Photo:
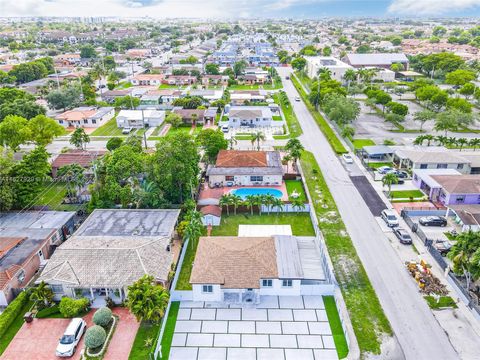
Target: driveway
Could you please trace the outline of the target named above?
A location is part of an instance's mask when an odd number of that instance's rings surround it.
[[[71,319],[58,319],[51,318],[47,319],[34,319],[32,323],[23,325],[0,358],[2,360],[50,360],[61,359],[55,356],[55,350],[59,341],[68,325]],[[120,319],[112,338],[103,360],[127,360],[139,325],[135,318],[124,308],[114,308],[113,311]],[[82,337],[75,354],[70,359],[76,360],[80,359],[80,352],[84,345],[84,337]],[[84,317],[88,327],[93,325],[92,319],[94,311],[94,309]]]
[[[380,216],[382,211],[387,208],[387,207],[369,181],[365,176],[351,176],[350,178],[352,182],[355,186],[360,194],[373,215],[374,216]]]
[[[320,360],[338,359],[332,334],[321,296],[284,296],[280,297],[272,296],[264,296],[257,306],[242,307],[223,303],[181,302],[171,347],[170,360],[178,360],[193,359],[202,360],[206,359],[239,360]]]

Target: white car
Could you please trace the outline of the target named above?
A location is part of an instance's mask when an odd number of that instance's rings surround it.
[[[393,228],[399,226],[399,221],[396,214],[393,210],[389,209],[384,209],[381,214],[381,218],[385,221],[388,226]]]
[[[56,356],[61,357],[71,357],[75,352],[78,344],[81,338],[85,332],[87,327],[86,323],[83,319],[79,318],[73,318],[69,324],[58,344],[56,350]]]
[[[132,130],[132,128],[130,127],[125,127],[124,129],[123,127],[122,134],[129,134]]]
[[[296,96],[298,97],[295,97],[295,101],[300,102],[301,98],[300,100],[300,97]]]
[[[347,153],[345,154],[343,154],[342,157],[346,164],[353,164],[353,159],[351,155]]]

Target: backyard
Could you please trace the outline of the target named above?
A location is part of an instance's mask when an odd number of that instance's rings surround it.
[[[305,193],[302,182],[301,180],[285,180],[285,182],[290,202],[293,198],[291,196],[292,193],[295,192],[300,195],[297,197],[305,203],[306,202],[307,202],[306,194]]]
[[[66,184],[64,182],[52,181],[44,184],[40,191],[39,195],[35,200],[35,206],[48,206],[49,210],[68,211],[75,211],[83,205],[67,204],[62,204],[67,192]]]

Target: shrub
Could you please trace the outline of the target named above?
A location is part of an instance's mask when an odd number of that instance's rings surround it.
[[[36,318],[47,318],[54,314],[60,313],[60,311],[58,305],[54,305],[54,306],[44,308],[36,313]]]
[[[109,324],[112,319],[112,311],[107,307],[103,307],[105,308],[101,308],[96,311],[93,317],[93,323],[100,326],[105,327]]]
[[[15,319],[20,313],[26,303],[28,299],[28,296],[26,292],[21,292],[5,309],[0,315],[0,338],[2,338],[5,333]]]
[[[106,339],[106,332],[102,327],[98,325],[95,325],[87,329],[85,336],[85,346],[90,349],[94,349],[99,347],[103,345]]]
[[[89,300],[86,298],[76,299],[78,300],[67,297],[63,297],[60,302],[59,307],[60,312],[64,317],[69,318],[77,316],[80,313],[86,311],[89,305]]]

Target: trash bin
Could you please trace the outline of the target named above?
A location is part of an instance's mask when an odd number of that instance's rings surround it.
[[[32,312],[27,312],[26,314],[25,312],[24,318],[23,316],[25,322],[27,323],[31,323],[33,320],[33,316]]]

